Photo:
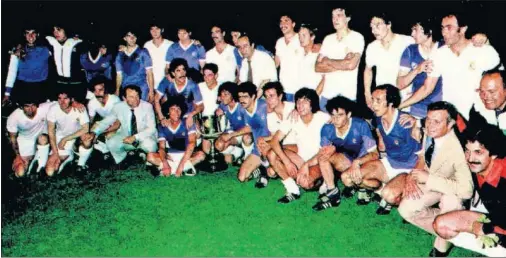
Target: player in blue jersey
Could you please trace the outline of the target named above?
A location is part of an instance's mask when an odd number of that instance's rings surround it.
[[[10,62],[5,87],[5,94],[1,104],[5,104],[10,100],[16,103],[16,98],[28,92],[31,94],[35,94],[44,93],[47,89],[45,84],[48,77],[49,63],[49,59],[51,56],[50,50],[46,47],[37,43],[38,31],[32,26],[25,26],[24,35],[27,43],[17,45],[11,52]]]
[[[379,138],[385,147],[386,153],[386,157],[363,164],[358,169],[347,171],[341,177],[343,184],[347,187],[358,187],[366,189],[360,189],[357,204],[361,205],[368,204],[370,200],[371,191],[379,189],[397,175],[411,171],[418,163],[419,157],[417,154],[421,149],[421,145],[419,141],[412,136],[412,132],[417,127],[410,128],[406,128],[402,126],[399,120],[400,115],[405,113],[397,109],[401,100],[399,89],[392,85],[387,84],[376,87],[372,95],[372,109],[376,116],[377,130],[379,134]],[[391,206],[382,200],[376,214],[382,215],[390,212]]]
[[[148,51],[145,49],[140,47],[136,44],[137,38],[135,32],[128,30],[124,35],[123,39],[127,44],[126,48],[117,55],[115,62],[116,70],[117,74],[116,79],[116,95],[119,96],[121,88],[130,85],[135,85],[141,88],[142,94],[141,99],[152,103],[154,100],[154,80],[152,68],[152,61]]]
[[[197,139],[197,131],[195,125],[187,127],[183,118],[187,107],[183,96],[178,95],[169,97],[167,102],[162,105],[162,112],[168,116],[169,125],[158,125],[158,141],[159,145],[158,152],[149,153],[146,160],[159,168],[161,175],[166,176],[174,175],[177,177],[181,176],[183,172],[188,176],[194,176],[196,173],[194,166],[205,159],[205,155],[203,151],[195,151]]]
[[[244,108],[239,104],[238,89],[238,84],[231,82],[225,82],[218,88],[218,96],[220,100],[220,105],[216,111],[216,115],[221,116],[225,116],[228,126],[225,132],[216,140],[215,145],[217,150],[224,154],[227,163],[231,163],[240,159],[244,152],[244,157],[246,157],[251,153],[253,146],[253,139],[250,133],[231,138],[227,141],[224,140],[226,135],[239,130],[247,124],[243,118]]]
[[[334,169],[340,173],[359,169],[362,164],[379,158],[376,142],[371,133],[371,130],[367,122],[361,118],[353,116],[353,111],[356,104],[347,98],[339,96],[329,100],[326,105],[326,109],[332,118],[332,123],[324,125],[321,131],[321,149],[313,159],[309,161],[310,165],[318,164],[322,173],[324,183],[320,189],[321,198],[313,207],[316,212],[325,209],[338,206],[340,202],[340,192],[334,181]],[[351,197],[353,188],[345,188],[342,193],[347,197]]]
[[[270,135],[267,123],[267,105],[264,99],[257,98],[257,88],[252,82],[243,82],[238,87],[238,93],[239,101],[244,110],[242,110],[242,118],[245,122],[246,125],[238,130],[222,136],[224,141],[229,141],[233,138],[245,134],[252,133],[254,142],[251,154],[246,157],[239,170],[238,176],[239,182],[244,182],[250,179],[254,171],[263,176],[267,175],[266,169],[262,164],[261,155],[258,149],[256,141],[261,137],[265,137]],[[261,186],[257,182],[256,187],[261,189]]]
[[[433,19],[422,20],[415,23],[412,27],[412,31],[411,35],[415,41],[415,44],[409,45],[403,52],[400,62],[400,68],[397,80],[397,85],[401,90],[411,85],[413,93],[419,90],[424,84],[427,74],[431,70],[432,64],[430,57],[442,44],[433,40],[433,34],[436,28]],[[412,115],[418,118],[425,118],[427,114],[427,106],[431,103],[442,100],[442,78],[440,77],[437,82],[434,91],[422,100],[412,105],[409,112]]]
[[[176,58],[182,58],[186,60],[188,64],[189,69],[187,69],[188,76],[193,80],[198,83],[202,82],[203,78],[200,72],[201,68],[205,65],[206,53],[205,48],[194,40],[190,38],[192,33],[189,28],[184,27],[180,27],[178,30],[178,35],[179,41],[171,45],[168,50],[166,56],[166,65],[168,69],[171,62]]]
[[[109,80],[113,80],[112,75],[113,59],[112,55],[107,53],[107,49],[105,45],[95,40],[91,40],[87,45],[88,51],[81,54],[80,59],[80,63],[86,74],[86,79],[88,83],[94,78],[101,76],[105,77]]]
[[[183,114],[186,120],[186,125],[188,128],[192,126],[194,118],[204,110],[204,105],[201,92],[198,86],[194,81],[187,77],[188,66],[186,60],[181,58],[176,58],[171,62],[169,69],[169,74],[174,80],[171,82],[165,78],[160,82],[155,99],[155,111],[163,125],[167,125],[167,120],[161,110],[160,105],[166,101],[166,97],[180,95],[184,97],[187,106],[186,113]]]

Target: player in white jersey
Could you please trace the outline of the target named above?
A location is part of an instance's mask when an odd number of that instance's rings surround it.
[[[221,26],[213,26],[211,30],[211,35],[213,40],[215,44],[215,47],[206,52],[206,63],[213,63],[217,65],[220,72],[217,79],[218,81],[218,86],[227,81],[234,82],[236,81],[237,64],[234,52],[236,48],[225,42],[224,38],[226,33]]]
[[[7,120],[7,132],[8,130],[12,148],[16,156],[13,162],[12,168],[16,177],[22,177],[27,173],[36,160],[38,164],[37,172],[41,170],[46,164],[49,153],[49,140],[47,134],[47,123],[46,117],[49,109],[54,103],[49,102],[39,104],[39,95],[26,94],[21,96],[18,102],[19,108],[10,114]]]
[[[107,80],[105,77],[98,77],[91,80],[89,86],[90,86],[89,91],[93,93],[94,97],[89,101],[87,106],[91,128],[95,127],[95,122],[104,118],[110,115],[115,104],[121,101],[118,96],[112,94],[112,82]],[[105,160],[110,157],[108,153],[109,151],[105,143],[105,139],[109,133],[114,132],[118,125],[114,125],[108,128],[104,134],[105,138],[98,139],[94,145],[94,148],[100,151],[103,155],[103,159]],[[80,159],[83,164],[79,164],[80,168],[84,167],[90,155],[92,150],[81,150],[84,146],[80,146],[79,149],[85,156]]]
[[[166,55],[169,48],[173,43],[173,42],[167,39],[163,38],[164,29],[162,25],[157,21],[153,21],[150,26],[150,32],[152,39],[146,42],[144,46],[148,51],[151,57],[152,61],[153,76],[154,82],[154,89],[156,90],[159,84],[165,76],[166,61],[165,60]]]
[[[79,138],[87,133],[89,129],[89,118],[87,112],[80,112],[72,108],[72,103],[74,100],[70,87],[65,87],[61,86],[56,92],[58,99],[58,105],[54,105],[50,108],[47,116],[49,141],[51,146],[51,152],[46,167],[46,174],[49,176],[53,176],[56,171],[61,172],[65,165],[73,160],[73,147],[77,138]],[[91,141],[88,141],[89,145],[83,147],[87,149],[91,149]],[[80,153],[80,159],[86,154]]]
[[[276,67],[280,67],[279,78],[285,90],[285,96],[288,101],[293,102],[293,98],[294,94],[300,87],[297,76],[293,76],[299,73],[299,66],[304,56],[304,50],[301,46],[298,33],[294,29],[296,24],[291,15],[283,15],[280,19],[279,26],[284,37],[279,38],[276,43],[276,50],[275,61]]]
[[[321,94],[321,101],[320,106],[323,110],[328,99],[330,99],[338,95],[342,95],[352,100],[356,100],[357,96],[357,82],[358,68],[365,44],[363,36],[359,33],[349,28],[348,24],[351,19],[350,15],[349,8],[335,8],[332,12],[332,22],[336,32],[325,37],[320,50],[320,54],[316,63],[315,68],[316,72],[325,73],[325,83],[324,88]]]
[[[202,112],[202,117],[209,117],[214,115],[218,106],[217,100],[218,96],[218,84],[217,77],[219,76],[218,71],[218,66],[213,63],[206,63],[203,68],[203,72],[204,82],[199,83],[198,86],[199,87],[204,105],[204,109]],[[209,140],[202,139],[202,148],[205,153],[209,153],[211,148],[211,144]],[[199,141],[196,142],[199,143]]]
[[[315,32],[316,34],[317,29],[310,24],[301,24],[298,34],[300,43],[304,50],[304,54],[299,66],[298,79],[300,88],[306,87],[315,90],[320,97],[323,91],[325,82],[325,75],[321,73],[315,71],[315,67],[318,57],[321,45],[314,43],[316,37]],[[320,99],[320,107],[322,106]]]
[[[281,177],[282,182],[286,189],[286,195],[278,200],[279,203],[288,203],[300,198],[300,194],[299,185],[305,189],[311,189],[316,185],[316,181],[321,177],[321,172],[318,166],[312,166],[311,168],[307,162],[313,158],[319,151],[320,147],[321,129],[330,119],[329,115],[323,112],[319,111],[319,98],[315,91],[307,88],[302,88],[296,92],[295,97],[296,108],[300,117],[296,122],[290,122],[286,121],[275,134],[271,140],[271,145],[272,149],[279,158],[275,160],[271,164],[276,172]],[[294,133],[295,141],[297,145],[297,152],[282,149],[280,143],[289,133]]]
[[[414,39],[409,36],[398,34],[392,32],[392,20],[384,13],[372,16],[370,27],[371,26],[372,33],[376,39],[367,46],[366,53],[366,66],[364,72],[364,91],[366,102],[369,108],[372,108],[372,103],[371,88],[373,77],[372,67],[376,67],[376,77],[375,79],[376,85],[390,84],[396,86],[401,57],[405,49],[410,45],[415,43]],[[401,92],[401,98],[405,100],[412,91],[411,87],[406,87]]]

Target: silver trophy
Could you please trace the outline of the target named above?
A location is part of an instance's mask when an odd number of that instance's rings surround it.
[[[200,128],[200,132],[203,138],[211,143],[210,151],[207,155],[206,160],[202,164],[200,169],[210,172],[215,172],[225,170],[229,167],[228,166],[225,161],[223,154],[216,151],[215,146],[215,142],[218,137],[222,134],[224,130],[227,126],[227,120],[225,116],[220,116],[212,115],[210,116],[203,116],[201,119]]]

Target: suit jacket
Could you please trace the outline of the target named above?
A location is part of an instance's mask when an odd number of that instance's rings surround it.
[[[97,135],[101,133],[105,130],[117,120],[121,123],[121,127],[115,132],[125,137],[131,136],[131,120],[132,116],[131,109],[125,101],[123,101],[115,104],[110,114],[102,120],[98,122],[98,126],[93,130]],[[157,132],[154,113],[152,105],[145,101],[141,100],[139,106],[134,109],[138,133],[134,135],[137,140],[141,140],[147,137],[156,137]]]
[[[425,167],[429,172],[429,176],[426,185],[427,189],[432,191],[439,192],[443,194],[453,194],[463,199],[467,199],[471,198],[473,191],[473,183],[471,173],[467,164],[464,152],[456,135],[452,129],[442,143],[441,147],[436,150],[432,158],[431,166],[429,169],[426,164]],[[427,143],[426,138],[423,143]]]

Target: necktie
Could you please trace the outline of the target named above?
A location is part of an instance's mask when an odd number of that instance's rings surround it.
[[[134,109],[131,109],[132,116],[131,117],[130,125],[131,135],[134,135],[138,133],[137,128],[136,115],[135,117]]]
[[[247,81],[252,82],[253,82],[253,76],[252,71],[251,60],[248,59],[247,61],[248,63],[248,76]]]
[[[425,153],[425,161],[428,167],[430,168],[431,164],[431,160],[434,152],[435,145],[434,138],[431,138],[431,142],[430,146],[427,149]]]

